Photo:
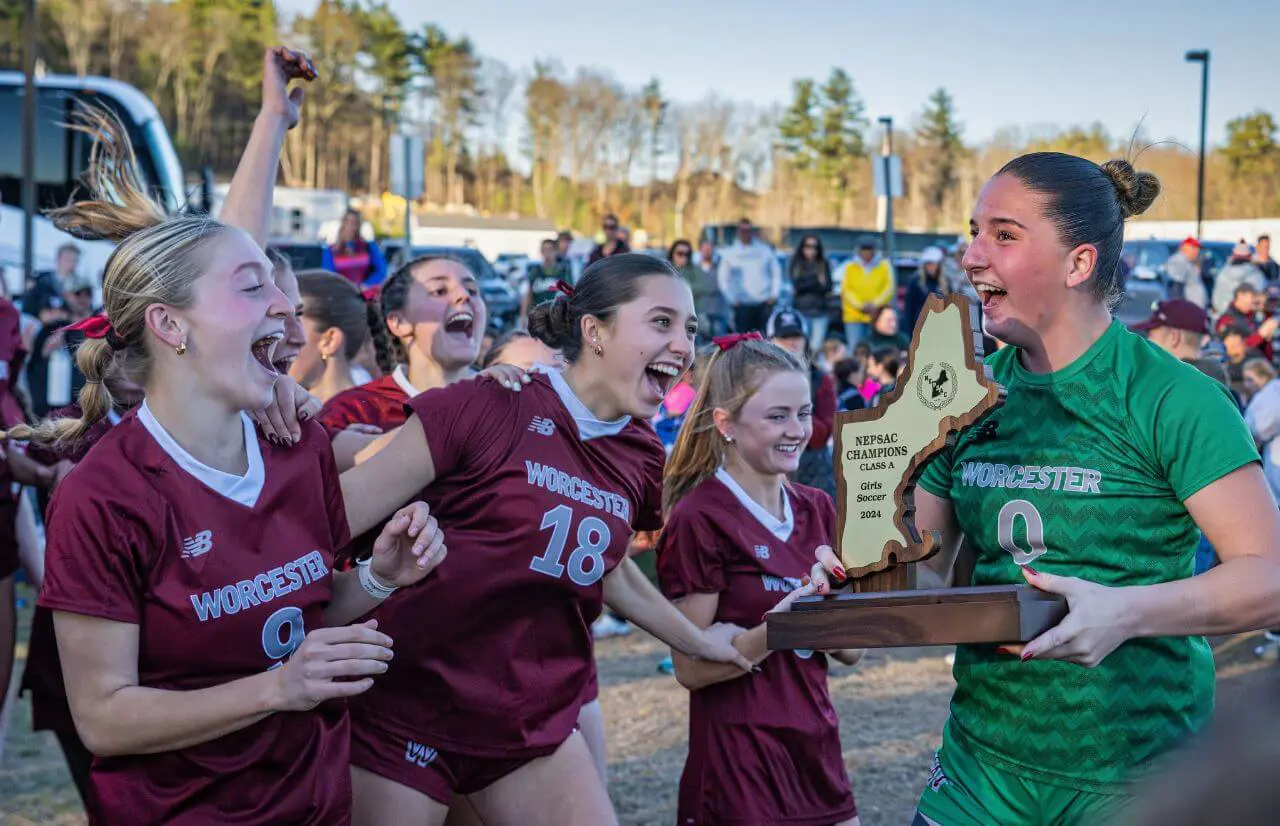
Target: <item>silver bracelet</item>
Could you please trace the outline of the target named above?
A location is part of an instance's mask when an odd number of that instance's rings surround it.
[[[366,559],[358,562],[358,578],[361,585],[369,596],[379,601],[384,600],[399,589],[395,586],[388,586],[378,581],[371,571],[371,559]]]

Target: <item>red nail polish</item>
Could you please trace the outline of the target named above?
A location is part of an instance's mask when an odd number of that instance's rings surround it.
[[[1021,661],[1024,662],[1032,657],[1032,653],[1028,651],[1024,651],[1021,656]]]
[[[833,572],[837,578],[843,580],[847,578],[846,574],[844,570],[841,566],[838,565],[834,567]]]
[[[1033,575],[1039,575],[1038,571],[1029,565],[1023,567],[1027,570]]]

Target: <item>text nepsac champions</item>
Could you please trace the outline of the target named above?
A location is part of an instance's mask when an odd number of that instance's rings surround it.
[[[854,442],[855,446],[845,450],[845,461],[855,461],[904,458],[911,454],[907,446],[898,444],[900,435],[895,432],[856,436]],[[886,464],[878,463],[871,465],[860,465],[859,470],[865,471],[882,470],[888,468]]]

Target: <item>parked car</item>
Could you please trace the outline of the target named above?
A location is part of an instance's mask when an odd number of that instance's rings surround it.
[[[516,324],[519,316],[520,298],[516,291],[493,267],[480,251],[469,247],[437,246],[415,246],[411,250],[412,258],[430,255],[455,257],[466,264],[476,276],[482,297],[486,304],[489,317],[489,326],[504,331]],[[392,241],[383,242],[383,251],[387,259],[389,271],[396,269],[405,259],[403,241]]]
[[[1127,241],[1123,246],[1122,257],[1131,270],[1132,277],[1148,280],[1155,279],[1167,285],[1168,281],[1166,271],[1168,261],[1178,250],[1182,243],[1180,239],[1143,239]],[[1201,245],[1200,262],[1201,271],[1208,293],[1212,294],[1213,285],[1217,274],[1230,258],[1234,243],[1220,241],[1203,241]]]
[[[1162,279],[1143,278],[1131,275],[1125,282],[1125,295],[1120,304],[1113,310],[1113,316],[1129,327],[1149,318],[1155,305],[1167,298],[1169,293],[1167,285]]]
[[[282,253],[290,262],[295,272],[312,269],[318,269],[323,266],[324,250],[324,245],[319,242],[314,242],[287,240],[269,242],[268,247]]]
[[[500,253],[493,262],[493,268],[500,274],[510,279],[516,270],[523,272],[532,262],[530,256],[518,253]]]

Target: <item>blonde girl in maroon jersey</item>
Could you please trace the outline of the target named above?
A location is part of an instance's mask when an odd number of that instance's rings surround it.
[[[750,628],[734,644],[758,667],[751,673],[673,653],[677,680],[690,691],[689,753],[680,785],[678,823],[694,826],[729,823],[857,826],[858,818],[839,738],[838,721],[827,690],[827,656],[852,665],[861,652],[768,651],[763,614],[787,610],[796,598],[816,592],[805,577],[816,549],[830,544],[835,528],[835,507],[825,491],[787,482],[812,434],[812,402],[807,368],[793,354],[750,334],[721,337],[697,396],[687,415],[665,471],[664,503],[668,518],[657,550],[662,591],[698,626],[727,621]]]
[[[53,213],[60,227],[118,242],[104,275],[105,316],[87,326],[77,360],[88,381],[79,399],[83,418],[50,421],[11,436],[41,443],[72,443],[114,406],[104,379],[118,369],[140,380],[146,397],[60,484],[50,511],[46,579],[40,603],[52,609],[75,724],[96,759],[91,778],[99,822],[344,823],[349,817],[344,706],[325,702],[363,692],[387,669],[391,642],[372,622],[347,627],[398,586],[416,583],[444,558],[443,540],[421,503],[401,510],[385,531],[366,570],[330,577],[332,553],[346,538],[345,513],[327,438],[313,421],[299,426],[296,452],[264,446],[241,411],[269,407],[283,389],[294,411],[292,386],[279,386],[271,355],[291,308],[275,284],[259,238],[204,217],[166,217],[144,193],[123,126],[101,113],[85,129],[96,134],[89,198]],[[264,105],[239,172],[261,185],[224,206],[224,214],[260,228],[285,131],[297,122],[301,92],[285,90],[290,76],[315,76],[306,58],[278,48],[268,52]],[[263,416],[292,433],[285,416],[276,410]],[[287,785],[277,749],[289,751]]]

